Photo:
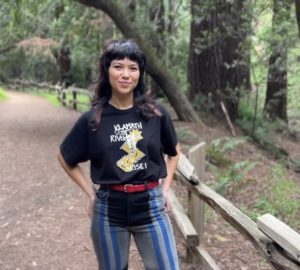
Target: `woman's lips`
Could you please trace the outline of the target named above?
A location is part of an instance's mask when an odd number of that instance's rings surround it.
[[[119,84],[123,86],[128,86],[132,84],[129,82],[119,82]]]

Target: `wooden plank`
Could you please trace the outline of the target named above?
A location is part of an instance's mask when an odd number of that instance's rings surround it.
[[[198,197],[190,191],[189,193],[188,213],[192,223],[194,225],[199,237],[199,244],[203,246],[204,240],[204,202]],[[193,165],[195,169],[194,174],[198,179],[203,180],[205,173],[205,142],[202,142],[197,145],[191,148],[189,152],[189,162]],[[210,263],[209,261],[206,261],[206,258],[201,256],[201,255],[196,249],[196,258],[194,252],[190,252],[190,250],[187,250],[187,261],[197,261],[197,259],[200,259],[201,265],[208,267]],[[209,267],[208,269],[213,269]]]
[[[192,248],[192,252],[197,256],[201,264],[201,268],[209,270],[220,270],[219,266],[218,266],[210,255],[205,249],[203,245],[201,245],[195,248]]]
[[[177,167],[177,170],[182,174],[188,179],[189,179],[193,176],[195,169],[193,165],[190,162],[186,156],[182,153],[180,153],[179,159]]]
[[[192,185],[189,180],[183,177],[184,176],[179,175],[178,179],[190,190],[197,196],[203,200],[217,212],[230,224],[251,242],[257,249],[265,258],[275,269],[296,270],[300,270],[300,265],[284,255],[278,247],[272,240],[261,231],[258,228],[255,222],[250,219],[249,217],[244,214],[227,200],[210,188],[203,183],[202,182],[196,186]]]
[[[300,263],[300,234],[299,234],[286,224],[270,214],[266,214],[257,218],[257,224],[258,228],[262,231],[279,245],[288,252]]]
[[[168,196],[169,202],[171,206],[172,213],[178,228],[183,237],[184,237],[186,245],[191,247],[195,247],[197,246],[199,242],[197,233],[194,227],[188,217],[185,211],[181,205],[176,197],[176,196],[172,190],[170,189],[168,192]]]
[[[194,225],[199,237],[199,239],[200,245],[203,241],[204,223],[204,205],[203,201],[193,194],[191,194],[189,203],[188,208],[188,212],[191,220]],[[197,178],[203,181],[205,176],[205,142],[202,142],[197,145],[191,148],[189,152],[189,159],[191,163],[194,166],[195,170],[195,174],[199,177]]]
[[[88,90],[80,88],[74,87],[75,86],[71,86],[67,88],[68,92],[76,91],[74,92],[79,93],[84,95],[91,96],[92,96],[92,93]]]

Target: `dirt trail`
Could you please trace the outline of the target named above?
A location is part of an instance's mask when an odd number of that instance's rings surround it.
[[[54,107],[43,98],[16,92],[9,92],[9,100],[0,103],[0,238],[0,270],[25,270],[29,269],[50,270],[90,270],[97,269],[96,260],[89,235],[90,221],[84,209],[86,202],[85,195],[68,178],[59,166],[56,160],[56,156],[60,142],[78,117],[79,113],[60,107]],[[205,232],[205,240],[207,248],[222,270],[269,270],[270,268],[257,253],[253,246],[220,218],[210,213]],[[184,262],[185,249],[182,238],[174,226],[180,261],[180,269],[185,270],[206,269]],[[141,270],[143,267],[136,248],[131,245],[129,270]],[[179,199],[184,202],[187,196],[185,189],[175,182],[174,187]],[[211,130],[200,129],[197,133],[207,137],[211,137]],[[83,167],[88,172],[88,163]]]
[[[17,92],[9,92],[9,100],[0,103],[0,177],[1,181],[0,192],[0,270],[12,269],[19,270],[27,269],[52,270],[67,269],[74,270],[97,269],[96,260],[89,235],[90,221],[85,211],[86,198],[84,194],[72,183],[59,166],[56,157],[59,145],[62,139],[78,117],[79,113],[63,108],[54,107],[43,98]],[[133,244],[131,248],[129,269],[134,270],[143,269],[139,255]],[[181,261],[181,269],[196,269],[196,268]],[[83,167],[88,174],[88,163]],[[183,249],[182,244],[178,243],[178,247]]]

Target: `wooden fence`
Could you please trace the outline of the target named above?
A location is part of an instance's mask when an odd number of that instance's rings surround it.
[[[300,235],[285,224],[269,214],[259,217],[256,223],[238,209],[227,200],[203,183],[205,170],[205,143],[201,143],[189,150],[189,161],[182,153],[180,157],[175,178],[181,182],[189,190],[187,213],[183,208],[178,201],[174,193],[170,191],[170,199],[171,207],[175,221],[179,229],[185,240],[188,260],[197,261],[206,269],[218,270],[219,268],[207,251],[203,240],[204,228],[204,202],[217,212],[247,239],[249,240],[266,260],[275,269],[300,270]]]
[[[78,94],[84,95],[89,97],[90,102],[91,102],[92,98],[92,93],[85,89],[83,89],[71,86],[67,88],[63,88],[60,86],[56,86],[55,90],[57,91],[57,96],[58,100],[62,103],[63,106],[70,107],[75,110],[78,110],[79,105],[83,105],[88,107],[86,108],[89,108],[90,103],[85,102],[80,102],[78,99]],[[73,99],[69,100],[67,98],[67,94],[71,92],[72,98]]]
[[[42,89],[44,92],[46,88],[49,92],[54,91],[57,93],[57,97],[63,106],[69,107],[75,110],[78,110],[79,105],[84,105],[87,109],[91,106],[90,105],[92,98],[92,93],[88,90],[71,86],[67,88],[62,87],[64,86],[58,85],[51,85],[47,83],[41,83],[30,81],[20,80],[17,79],[9,81],[13,89],[17,89],[26,87],[33,87],[37,89]],[[80,102],[78,99],[78,94],[84,95],[88,97],[89,98],[89,102]],[[68,93],[72,94],[72,100],[68,99]]]
[[[30,81],[19,80],[15,79],[17,80],[12,80],[8,82],[13,86],[13,88],[17,89],[21,86],[22,87],[33,87],[37,89],[46,89],[49,91],[55,91],[57,95],[58,100],[60,101],[63,106],[73,108],[71,109],[77,110],[80,105],[86,106],[86,110],[87,109],[91,106],[90,105],[92,98],[92,93],[88,90],[85,89],[72,86],[66,88],[60,85],[53,85],[46,83],[41,83]],[[78,94],[80,94],[88,97],[89,98],[89,102],[80,102],[78,99]],[[68,99],[68,93],[71,93],[72,97],[72,99]]]

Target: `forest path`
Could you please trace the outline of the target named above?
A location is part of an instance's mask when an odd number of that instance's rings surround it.
[[[96,260],[89,234],[90,222],[85,210],[87,199],[80,189],[70,180],[60,167],[56,159],[59,144],[79,116],[79,113],[62,107],[54,107],[44,98],[17,92],[8,92],[9,100],[0,103],[0,251],[0,270],[26,270],[30,269],[49,270],[90,270],[97,269]],[[205,240],[208,250],[222,270],[267,270],[271,269],[257,253],[254,247],[232,228],[219,216],[210,212],[205,228]],[[257,178],[261,182],[264,178],[260,176],[265,173],[268,160],[257,153],[257,148],[251,144],[245,144],[245,149],[236,153],[235,158],[243,156],[243,160],[250,156],[260,161],[261,166],[257,166]],[[196,134],[202,134],[197,140],[205,140],[227,136],[227,131],[220,129],[200,128],[186,123],[174,122],[178,127],[194,129]],[[174,225],[174,230],[180,261],[180,269],[185,270],[205,269],[201,267],[184,262],[185,249],[182,237]],[[131,245],[129,270],[141,270],[143,267],[135,245]],[[251,199],[262,191],[250,185],[249,196],[242,195],[235,199],[235,203],[240,202],[253,203]],[[173,186],[178,198],[185,205],[187,194],[180,184],[175,181]],[[88,174],[88,164],[83,164],[84,169]]]
[[[56,159],[59,144],[79,116],[78,112],[59,107],[54,107],[44,98],[23,93],[15,92],[8,92],[9,100],[0,103],[0,177],[1,181],[0,192],[0,269],[16,269],[21,270],[25,269],[54,270],[67,269],[74,270],[97,269],[95,256],[89,235],[90,221],[85,210],[86,197],[80,190],[66,175],[60,167]],[[131,253],[130,269],[142,269],[139,257],[135,248],[133,246]],[[83,168],[88,172],[87,163]]]

